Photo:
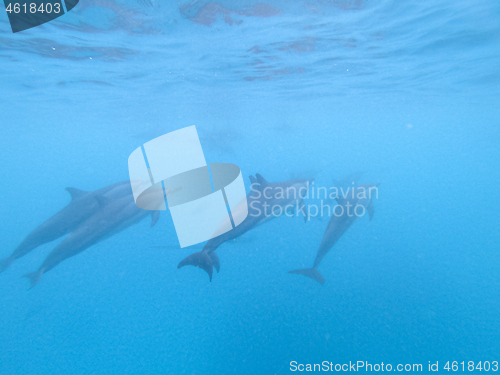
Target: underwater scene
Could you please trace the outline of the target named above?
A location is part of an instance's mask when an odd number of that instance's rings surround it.
[[[0,374],[261,374],[383,372],[406,373],[500,373],[500,2],[492,0],[463,1],[331,0],[4,0],[5,12],[0,12],[0,193]]]

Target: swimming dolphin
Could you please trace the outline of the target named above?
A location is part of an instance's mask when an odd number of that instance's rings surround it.
[[[353,189],[348,190],[345,195],[337,197],[338,207],[342,207],[342,211],[335,208],[326,230],[319,248],[312,268],[301,269],[289,271],[289,273],[296,274],[300,274],[309,277],[323,285],[325,281],[323,277],[317,269],[322,260],[329,251],[354,222],[368,210],[369,219],[372,220],[374,213],[374,209],[372,200],[374,194],[373,190],[376,190],[379,184],[362,184]],[[361,206],[363,210],[355,207]]]
[[[103,188],[96,191],[85,191],[70,187],[66,188],[71,196],[71,202],[65,207],[35,229],[31,232],[13,252],[9,257],[0,259],[0,272],[4,271],[11,265],[13,261],[22,257],[37,247],[54,240],[73,231],[84,221],[98,211],[99,206],[94,196],[106,195],[112,191],[115,199],[132,194],[130,183],[129,181],[124,181]]]
[[[297,179],[288,181],[272,183],[265,180],[260,174],[256,174],[256,177],[250,176],[250,180],[252,185],[252,190],[247,196],[247,201],[248,215],[238,226],[227,232],[219,236],[209,240],[202,251],[191,254],[180,262],[177,267],[178,269],[188,265],[198,266],[207,272],[211,281],[214,267],[219,273],[220,267],[220,262],[215,250],[222,244],[227,241],[237,238],[250,230],[275,218],[284,214],[288,216],[293,216],[293,210],[298,207],[307,222],[307,214],[303,199],[307,195],[309,184],[312,180],[302,179]]]
[[[65,260],[80,253],[90,247],[139,222],[148,216],[152,217],[151,227],[155,225],[159,217],[159,211],[144,210],[137,207],[131,194],[117,199],[112,195],[97,195],[93,198],[98,202],[99,207],[98,212],[89,218],[80,225],[77,230],[73,232],[57,246],[53,250],[46,258],[43,263],[37,271],[29,273],[23,276],[29,279],[31,284],[31,288],[35,286],[40,280],[44,273],[48,272],[60,263]],[[175,191],[166,191],[167,196]]]

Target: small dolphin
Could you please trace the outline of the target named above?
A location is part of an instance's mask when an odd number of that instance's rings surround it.
[[[371,221],[374,215],[373,198],[373,190],[377,188],[380,184],[363,184],[347,192],[345,196],[341,196],[337,197],[338,207],[343,207],[341,211],[335,209],[329,222],[318,251],[312,268],[301,269],[289,271],[289,273],[296,274],[300,274],[309,277],[323,285],[325,281],[323,277],[317,270],[320,263],[325,256],[334,245],[356,220],[359,217],[367,211]],[[356,206],[362,206],[363,210],[356,211]],[[337,217],[336,212],[341,212]]]
[[[159,211],[144,210],[137,207],[132,196],[117,197],[112,195],[95,195],[94,199],[98,202],[99,208],[98,212],[89,218],[57,246],[53,250],[46,258],[43,263],[37,271],[29,273],[23,276],[29,279],[31,284],[31,288],[35,286],[40,280],[44,273],[48,272],[60,263],[65,260],[80,253],[90,247],[104,240],[141,221],[146,217],[151,215],[152,219],[151,227],[155,225],[159,217]],[[167,191],[167,196],[173,193],[173,191]]]
[[[202,251],[194,253],[182,260],[178,265],[178,269],[188,265],[198,266],[207,272],[211,281],[214,267],[219,273],[220,267],[220,262],[215,250],[222,244],[227,241],[237,238],[250,230],[275,218],[284,214],[290,215],[297,205],[307,221],[307,214],[303,199],[308,192],[309,184],[312,180],[302,179],[297,179],[288,181],[272,183],[265,180],[260,174],[256,174],[256,177],[250,176],[250,180],[252,184],[252,190],[247,196],[248,215],[238,226],[227,232],[219,236],[209,240]]]
[[[65,207],[32,231],[14,251],[9,257],[0,259],[0,272],[4,271],[11,265],[13,261],[22,257],[37,247],[61,237],[73,231],[84,221],[98,211],[99,207],[98,203],[95,199],[95,196],[105,195],[112,192],[116,198],[132,194],[130,183],[129,181],[124,181],[103,188],[96,191],[85,191],[70,187],[66,188],[71,196],[71,202]]]

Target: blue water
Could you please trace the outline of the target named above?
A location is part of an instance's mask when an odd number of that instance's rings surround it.
[[[0,184],[1,240],[0,258],[8,256],[33,229],[70,202],[65,186],[94,190],[128,178],[127,156],[144,142],[174,130],[196,124],[207,162],[232,162],[241,168],[248,191],[250,174],[260,173],[271,182],[313,176],[317,184],[328,185],[350,173],[364,171],[363,182],[381,182],[373,221],[363,217],[352,226],[324,259],[319,269],[327,281],[323,286],[287,271],[311,266],[329,218],[277,218],[218,248],[222,270],[209,282],[206,273],[195,267],[176,268],[179,261],[197,249],[180,249],[169,212],[163,214],[155,228],[146,220],[58,265],[32,290],[23,274],[36,270],[58,242],[43,245],[17,261],[0,276],[0,374],[288,374],[291,362],[308,363],[362,361],[397,364],[424,364],[439,362],[440,372],[447,361],[500,361],[500,208],[500,130],[500,2],[491,0],[466,1],[324,0],[278,1],[191,1],[82,0],[74,10],[53,22],[13,35],[5,12],[0,15]]]

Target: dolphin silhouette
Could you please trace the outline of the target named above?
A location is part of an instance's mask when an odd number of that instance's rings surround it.
[[[98,212],[86,220],[73,232],[58,245],[53,250],[46,258],[38,270],[27,274],[23,276],[29,279],[32,288],[39,282],[44,273],[49,271],[63,261],[80,253],[90,247],[110,237],[139,222],[148,216],[152,217],[151,227],[155,225],[159,217],[159,211],[144,210],[137,207],[131,193],[122,197],[111,194],[103,195],[95,195],[94,198],[97,202],[99,207]],[[168,196],[176,190],[170,190],[166,192]]]
[[[22,257],[37,247],[61,237],[73,231],[84,221],[98,211],[99,207],[98,203],[95,199],[95,196],[101,196],[113,192],[115,199],[124,196],[132,194],[130,183],[129,181],[124,181],[103,188],[96,191],[85,191],[70,187],[66,188],[71,196],[71,202],[66,206],[31,232],[13,252],[10,256],[0,260],[0,272],[4,271],[11,265],[13,261]]]
[[[317,269],[322,260],[329,251],[341,237],[350,227],[354,223],[358,217],[363,215],[367,210],[371,221],[374,215],[373,198],[373,194],[372,190],[377,188],[380,184],[362,184],[353,189],[349,190],[342,196],[337,197],[338,206],[342,207],[341,215],[336,215],[337,210],[335,209],[329,222],[319,248],[312,268],[301,269],[289,271],[289,273],[296,274],[300,274],[309,277],[323,285],[325,281],[323,277]],[[364,208],[361,212],[355,210],[358,205]]]
[[[309,183],[313,180],[303,179],[297,179],[288,181],[271,183],[265,180],[260,174],[256,174],[256,177],[250,176],[250,180],[252,185],[252,190],[247,196],[247,203],[248,215],[238,226],[227,232],[219,236],[209,240],[202,251],[191,254],[180,262],[177,267],[179,269],[187,265],[192,265],[201,268],[207,272],[211,281],[214,267],[218,273],[220,269],[220,262],[215,250],[222,244],[227,241],[234,239],[255,228],[256,227],[284,214],[289,216],[297,206],[307,222],[307,212],[303,200],[309,188]]]

